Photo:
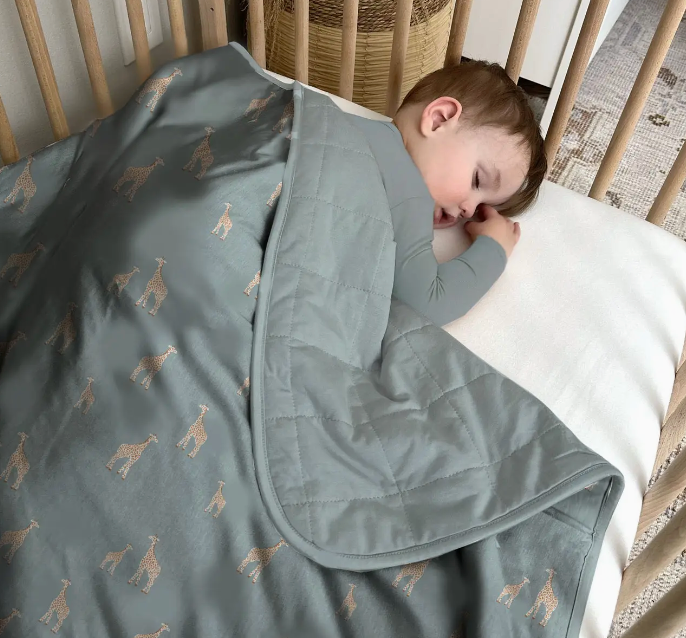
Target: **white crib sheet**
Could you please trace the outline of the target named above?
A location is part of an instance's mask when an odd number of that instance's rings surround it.
[[[673,235],[631,215],[546,181],[535,206],[519,218],[523,233],[503,275],[482,300],[465,316],[445,329],[490,364],[545,402],[583,442],[623,471],[627,485],[604,540],[581,631],[581,638],[606,638],[611,624],[622,574],[637,527],[642,500],[654,461],[662,422],[667,408],[686,331],[686,243]],[[433,244],[441,262],[460,253],[470,244],[461,227],[439,231]],[[341,109],[377,120],[383,116],[331,95]]]

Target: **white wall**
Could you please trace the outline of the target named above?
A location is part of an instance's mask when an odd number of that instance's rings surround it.
[[[51,129],[15,4],[12,0],[1,0],[0,5],[0,92],[21,156],[38,149],[53,141]],[[54,69],[60,95],[71,133],[81,131],[97,116],[70,0],[35,0]],[[132,94],[137,85],[135,65],[124,66],[115,18],[113,0],[89,0],[104,66],[115,108],[122,106]],[[164,42],[151,51],[154,67],[174,58],[166,0],[159,0]],[[186,10],[187,32],[194,17]]]

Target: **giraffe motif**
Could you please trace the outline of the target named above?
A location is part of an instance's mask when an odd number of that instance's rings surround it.
[[[237,569],[238,572],[242,574],[246,567],[249,563],[257,561],[258,564],[248,577],[254,576],[252,582],[255,584],[261,572],[270,562],[273,556],[281,546],[289,546],[282,538],[275,546],[264,548],[259,548],[255,547],[251,549],[247,556]]]
[[[226,202],[226,210],[220,218],[214,230],[210,231],[213,234],[219,235],[219,230],[223,227],[224,231],[220,239],[225,240],[227,235],[229,231],[232,227],[232,222],[229,216],[229,212],[231,208],[231,204]]]
[[[281,117],[272,130],[276,131],[278,127],[278,133],[282,133],[286,124],[288,120],[294,116],[294,102],[292,99],[285,108],[283,113]]]
[[[336,615],[343,615],[345,609],[346,615],[344,616],[345,620],[349,620],[357,606],[353,596],[353,590],[357,586],[353,584],[349,584],[350,589],[343,602],[340,608],[336,611]]]
[[[245,294],[250,297],[250,294],[253,288],[260,283],[261,275],[261,271],[258,271],[255,276],[251,281],[244,291],[244,295]]]
[[[145,390],[148,390],[152,380],[160,370],[164,362],[169,355],[178,353],[175,347],[170,345],[164,353],[160,355],[143,357],[140,361],[137,367],[130,376],[130,381],[135,382],[138,375],[142,370],[146,370],[148,373],[141,383],[141,385],[145,385]]]
[[[136,103],[141,104],[143,96],[151,92],[155,92],[150,100],[145,106],[152,113],[159,99],[166,91],[173,78],[178,75],[181,76],[183,75],[180,69],[175,67],[170,76],[159,78],[149,78],[145,83],[139,92],[136,98]]]
[[[5,557],[7,564],[11,564],[12,559],[17,550],[22,546],[27,535],[34,527],[39,528],[38,524],[35,520],[31,520],[28,527],[17,531],[10,531],[4,532],[0,538],[0,547],[3,547],[7,545],[11,546]]]
[[[86,404],[82,414],[87,414],[95,400],[92,390],[92,384],[95,379],[88,377],[88,384],[81,394],[80,398],[73,408],[78,408],[84,403]]]
[[[89,137],[94,138],[103,120],[101,119],[95,119],[92,125],[91,132],[90,131]]]
[[[528,578],[525,577],[521,583],[512,585],[506,585],[497,599],[497,603],[501,603],[504,597],[509,595],[511,597],[504,603],[509,610],[513,601],[517,596],[524,585],[530,582]]]
[[[196,164],[199,160],[201,163],[201,169],[195,177],[198,181],[204,176],[208,168],[210,167],[214,160],[209,143],[210,136],[216,131],[213,128],[209,126],[205,128],[207,134],[201,143],[194,151],[190,161],[183,167],[183,171],[193,171]]]
[[[253,117],[249,121],[253,122],[257,121],[257,120],[266,107],[269,101],[275,96],[275,92],[271,92],[268,97],[259,99],[259,98],[254,99],[250,102],[249,106],[244,113],[244,116],[248,117],[247,116],[254,112]]]
[[[121,561],[123,557],[127,551],[132,549],[132,545],[129,544],[122,550],[118,552],[109,552],[104,559],[100,565],[100,569],[103,570],[108,562],[112,562],[112,564],[107,570],[112,576],[116,568]]]
[[[545,585],[539,593],[533,606],[525,616],[528,617],[533,613],[533,618],[534,620],[542,603],[544,606],[545,604],[546,612],[545,616],[539,624],[544,627],[545,627],[556,608],[558,604],[558,600],[553,591],[551,582],[556,572],[552,569],[547,569],[549,577]]]
[[[224,507],[226,503],[222,493],[222,489],[225,483],[222,481],[218,481],[219,487],[208,506],[204,511],[206,512],[210,512],[215,504],[218,508],[213,515],[214,519],[218,517]]]
[[[62,335],[63,339],[62,345],[58,352],[63,355],[66,350],[76,338],[76,329],[74,323],[73,311],[78,307],[75,303],[71,302],[68,305],[68,311],[65,317],[58,325],[53,334],[44,344],[52,346]]]
[[[53,612],[57,614],[58,623],[50,630],[54,633],[58,632],[63,622],[69,614],[69,608],[66,603],[66,590],[72,583],[68,580],[62,579],[63,586],[64,585],[60,593],[53,601],[50,606],[48,612],[38,621],[47,625],[52,617]]]
[[[138,634],[133,638],[159,638],[159,637],[163,631],[170,631],[168,625],[162,622],[160,629],[155,632],[147,634]]]
[[[6,627],[12,619],[12,618],[16,616],[21,618],[20,612],[16,608],[12,608],[10,615],[4,618],[0,619],[0,634],[2,634]]]
[[[240,388],[238,389],[237,394],[242,397],[243,391],[246,391],[246,396],[250,387],[250,379],[248,376],[244,381]]]
[[[117,474],[121,474],[121,478],[124,480],[130,468],[140,457],[142,453],[151,441],[158,442],[157,438],[155,434],[150,434],[148,438],[143,442],[139,444],[124,444],[120,445],[117,451],[106,465],[107,469],[111,471],[115,462],[120,459],[128,457],[129,460],[117,471]]]
[[[36,192],[36,186],[32,178],[30,168],[33,161],[33,155],[27,155],[27,163],[24,169],[17,179],[13,189],[10,194],[4,199],[4,203],[8,203],[11,199],[11,203],[14,204],[19,193],[22,189],[24,194],[22,204],[18,209],[20,213],[24,213],[30,201]]]
[[[17,253],[11,254],[0,272],[0,279],[4,278],[7,271],[13,268],[17,269],[13,276],[9,280],[13,285],[16,288],[21,277],[28,268],[39,251],[46,249],[40,241],[32,251],[25,253]]]
[[[5,342],[0,342],[0,362],[4,360],[4,359],[14,347],[20,340],[26,340],[26,336],[22,331],[17,331],[14,335],[9,341]]]
[[[282,182],[280,182],[277,186],[275,190],[272,194],[267,202],[268,207],[272,207],[280,195],[282,190]]]
[[[119,274],[115,275],[113,279],[107,287],[107,292],[111,292],[116,285],[117,288],[116,293],[117,297],[120,297],[122,291],[126,286],[131,278],[135,273],[140,272],[138,267],[134,266],[132,271],[128,273]]]
[[[413,563],[403,566],[391,585],[396,589],[401,580],[407,576],[411,577],[410,581],[405,586],[403,589],[408,597],[411,595],[413,588],[416,583],[423,575],[424,571],[431,559]]]
[[[148,575],[148,581],[146,587],[141,591],[146,594],[149,593],[150,589],[161,572],[161,568],[155,556],[155,547],[159,539],[156,535],[149,537],[152,542],[150,548],[141,560],[137,571],[134,575],[128,582],[129,584],[133,583],[137,587],[144,572],[147,571]]]
[[[149,281],[143,294],[135,305],[138,306],[142,301],[142,306],[144,309],[151,293],[155,295],[155,305],[148,313],[154,317],[167,295],[167,288],[162,279],[162,268],[166,261],[162,258],[156,258],[158,265],[156,272]]]
[[[147,180],[149,176],[154,169],[158,165],[164,166],[164,162],[162,158],[156,157],[154,162],[150,165],[141,167],[128,167],[122,176],[113,188],[118,194],[121,187],[128,182],[134,182],[125,194],[128,198],[128,201],[131,202],[137,191]]]
[[[13,468],[17,468],[17,477],[15,483],[10,487],[16,491],[30,467],[26,456],[24,452],[24,444],[26,439],[29,438],[27,434],[19,431],[20,442],[17,448],[10,457],[7,465],[0,477],[7,483]]]
[[[182,450],[185,450],[192,436],[195,440],[195,448],[187,455],[191,458],[194,458],[197,454],[200,448],[207,441],[207,435],[204,426],[204,416],[209,408],[205,405],[200,405],[201,413],[193,424],[189,429],[185,437],[178,443],[176,447],[182,447]]]

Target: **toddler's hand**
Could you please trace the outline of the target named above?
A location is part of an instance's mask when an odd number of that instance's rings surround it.
[[[492,207],[487,205],[481,205],[480,208],[482,213],[483,221],[467,221],[463,227],[473,241],[480,235],[484,235],[490,237],[499,243],[505,251],[508,259],[520,237],[521,232],[519,223],[512,220],[501,215]]]

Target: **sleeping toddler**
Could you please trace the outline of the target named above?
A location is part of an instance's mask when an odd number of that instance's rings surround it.
[[[535,199],[547,169],[543,139],[525,94],[498,65],[475,61],[436,71],[422,79],[406,96],[392,123],[350,116],[366,136],[379,167],[390,205],[396,245],[394,295],[438,325],[444,325],[465,314],[488,290],[501,274],[520,236],[520,225],[511,219],[525,210]],[[473,243],[463,254],[443,264],[438,264],[432,248],[433,230],[455,226],[462,219],[470,219],[463,226]]]

